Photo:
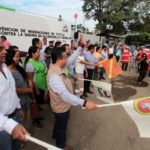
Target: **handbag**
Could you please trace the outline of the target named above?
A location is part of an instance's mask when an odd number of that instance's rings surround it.
[[[38,106],[35,100],[36,99],[31,99],[30,102],[30,110],[31,118],[34,119],[38,118],[40,116],[39,113]]]

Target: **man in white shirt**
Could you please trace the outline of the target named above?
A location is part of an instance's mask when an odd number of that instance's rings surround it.
[[[26,140],[25,134],[28,134],[24,127],[22,125],[18,124],[19,118],[19,117],[23,117],[22,111],[19,109],[21,108],[20,104],[19,100],[20,101],[16,93],[15,82],[10,71],[8,69],[4,63],[5,62],[6,54],[7,53],[3,46],[4,45],[0,45],[0,87],[1,85],[0,92],[0,135],[0,149],[3,150],[19,150],[20,148],[20,144],[17,140],[27,141]]]
[[[47,42],[47,38],[45,37],[44,36],[43,41],[41,52],[45,60],[44,52],[45,50],[48,46]]]
[[[81,56],[78,56],[75,62],[75,73],[76,75],[79,79],[75,81],[76,85],[75,83],[75,91],[76,95],[77,95],[83,98],[84,84],[84,80],[80,80],[80,79],[84,79],[84,72],[85,70],[85,75],[87,78],[88,74],[87,70],[85,66],[86,65],[96,66],[96,64],[93,64],[95,63],[85,61],[84,57],[83,52],[79,55]]]
[[[115,45],[114,43],[111,43],[111,47],[109,49],[109,58],[111,59],[113,57]]]

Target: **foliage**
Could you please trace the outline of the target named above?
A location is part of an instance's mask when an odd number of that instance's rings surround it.
[[[134,44],[139,45],[150,44],[150,33],[141,33],[137,35],[130,35],[125,38],[125,39],[126,44],[130,44],[129,45],[133,43],[136,43]]]
[[[144,24],[145,19],[148,15],[149,17],[150,9],[150,0],[83,0],[84,4],[82,8],[83,8],[83,12],[84,12],[87,19],[89,19],[93,18],[93,19],[98,21],[96,28],[104,31],[107,24],[111,24],[114,26],[113,31],[114,33],[118,33],[123,34],[128,31],[128,27],[130,26],[130,30],[133,30],[133,32],[135,28],[132,28],[132,25],[137,24],[135,25],[140,26],[142,22]],[[130,25],[131,23],[131,27]]]
[[[135,22],[130,24],[129,27],[129,28],[131,31],[140,32],[149,32],[150,34],[150,16],[146,16],[148,17],[143,18],[143,23],[141,22],[135,21]]]

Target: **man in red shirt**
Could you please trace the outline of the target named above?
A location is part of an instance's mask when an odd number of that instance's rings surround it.
[[[125,47],[122,52],[122,70],[127,71],[128,65],[130,61],[131,51],[130,52],[129,47]]]

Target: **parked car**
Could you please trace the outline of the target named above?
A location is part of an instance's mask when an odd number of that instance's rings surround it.
[[[146,44],[145,46],[144,44],[144,51],[150,51],[150,44]]]
[[[150,44],[145,44],[147,45],[144,45],[143,51],[146,53],[147,57],[147,58],[150,62]]]

